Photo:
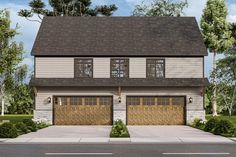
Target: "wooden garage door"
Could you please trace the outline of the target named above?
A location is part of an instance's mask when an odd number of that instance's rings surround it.
[[[55,97],[54,98],[54,111],[53,109],[54,115],[54,124],[57,125],[111,125],[112,123],[112,97],[108,96],[57,96]]]
[[[180,125],[185,124],[185,97],[170,97],[150,96],[128,96],[127,99],[127,124],[130,125]]]

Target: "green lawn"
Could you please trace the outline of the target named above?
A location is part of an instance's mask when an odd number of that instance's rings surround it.
[[[1,116],[0,114],[0,122],[1,124],[2,120],[10,120],[10,122],[15,123],[22,121],[24,119],[32,119],[33,117],[33,115],[23,115],[25,114],[19,115],[14,115],[10,114],[12,115],[7,115]]]
[[[230,116],[232,117],[226,116],[220,116],[222,115],[218,116],[223,119],[226,119],[232,122],[236,128],[236,116]],[[206,115],[206,118],[207,120],[211,118],[213,116],[211,115]]]

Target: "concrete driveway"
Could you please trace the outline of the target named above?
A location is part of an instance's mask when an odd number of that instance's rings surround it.
[[[38,132],[33,132],[23,135],[22,135],[17,138],[100,138],[109,137],[110,132],[111,130],[111,126],[99,126],[95,125],[97,126],[52,126],[36,131]]]
[[[185,142],[228,142],[232,141],[227,138],[220,136],[215,135],[207,132],[187,126],[181,125],[183,126],[177,125],[173,125],[169,126],[128,126],[128,128],[131,138],[132,138],[138,141],[141,141],[149,139],[150,142],[154,141],[173,142],[180,142],[178,141]]]
[[[129,131],[131,136],[130,138],[109,138],[110,131],[112,126],[50,126],[50,127],[43,129],[34,132],[19,136],[18,138],[13,139],[9,139],[3,142],[16,142],[31,143],[35,142],[44,143],[50,142],[49,143],[57,142],[62,143],[64,142],[75,143],[81,142],[80,143],[96,142],[94,143],[101,142],[128,142],[145,143],[149,142],[160,143],[204,143],[212,143],[232,142],[232,140],[224,137],[218,136],[196,129],[192,128],[188,126],[128,126]]]
[[[131,137],[148,138],[148,137],[152,138],[159,137],[215,137],[217,136],[210,133],[202,131],[198,129],[193,128],[188,126],[172,125],[168,126],[164,125],[166,126],[128,126],[128,127]]]

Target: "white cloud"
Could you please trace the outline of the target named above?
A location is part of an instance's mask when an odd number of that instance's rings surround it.
[[[228,4],[228,15],[227,20],[230,22],[236,22],[236,4],[234,3],[230,3],[232,4]]]
[[[233,23],[235,23],[236,21],[236,15],[228,15],[228,19],[227,17],[228,22]]]
[[[146,3],[146,1],[144,0],[125,0],[126,2],[132,5],[142,4],[140,3],[144,2]]]

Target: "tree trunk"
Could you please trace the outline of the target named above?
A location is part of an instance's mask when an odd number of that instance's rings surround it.
[[[228,109],[229,115],[231,118],[232,113],[231,109]]]
[[[2,106],[1,115],[4,116],[4,96],[2,96],[2,103],[1,108]]]
[[[213,55],[213,86],[214,84],[213,93],[212,107],[213,111],[213,116],[217,116],[217,104],[216,97],[217,91],[216,87],[217,89],[216,76],[216,53],[214,50]]]

